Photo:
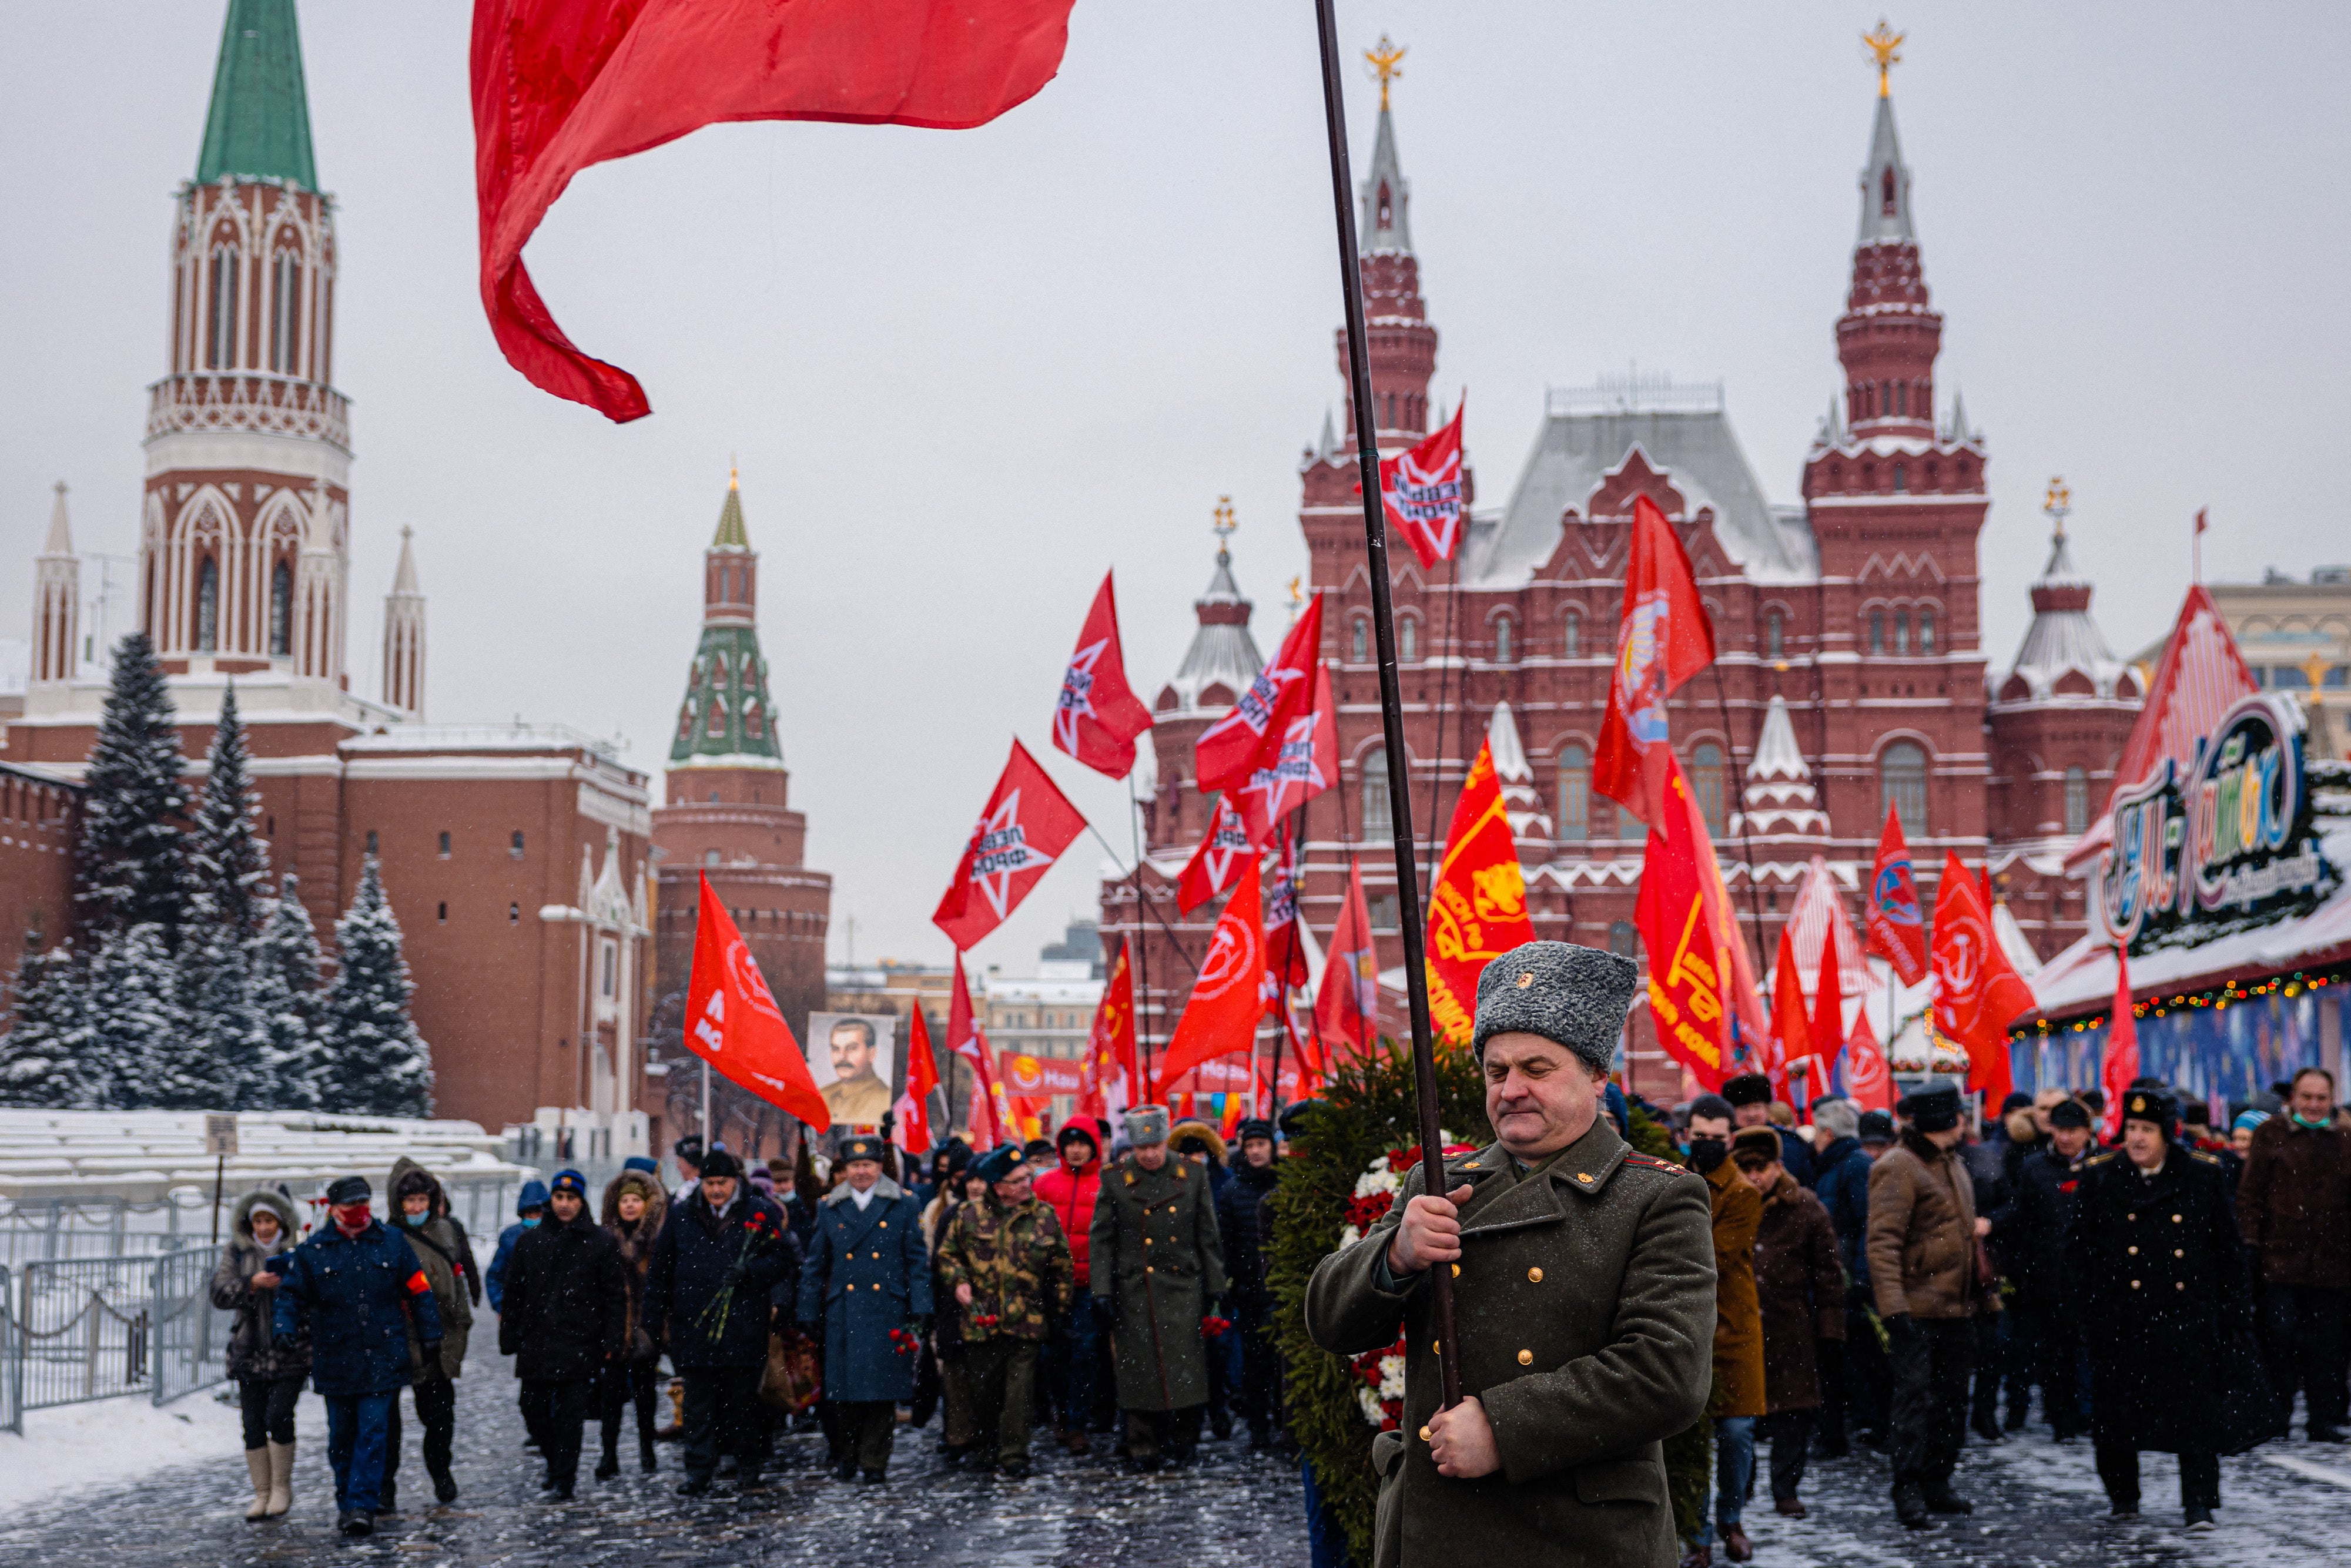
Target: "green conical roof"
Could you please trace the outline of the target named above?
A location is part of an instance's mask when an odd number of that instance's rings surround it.
[[[732,547],[748,549],[747,532],[740,503],[738,483],[730,475],[730,485],[725,499],[712,548]]]
[[[775,729],[773,703],[768,682],[768,665],[760,653],[756,630],[748,625],[706,625],[695,658],[670,756],[672,765],[713,764],[734,767],[780,767],[783,759]]]
[[[283,179],[313,192],[318,189],[294,0],[230,0],[196,175],[197,183],[209,183],[227,175]]]

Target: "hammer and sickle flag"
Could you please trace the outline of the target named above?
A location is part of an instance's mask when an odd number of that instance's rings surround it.
[[[1635,918],[1648,959],[1650,1008],[1659,1044],[1695,1075],[1702,1091],[1712,1092],[1733,1071],[1762,1071],[1778,1082],[1784,1078],[1762,1013],[1750,957],[1734,915],[1710,838],[1669,747],[1662,753],[1661,821],[1649,828]]]
[[[1456,804],[1444,856],[1431,887],[1426,925],[1426,967],[1432,1022],[1446,1038],[1468,1040],[1473,1032],[1479,976],[1493,958],[1536,937],[1526,906],[1524,882],[1491,756],[1490,740],[1482,743]]]
[[[700,877],[699,904],[684,1039],[686,1045],[726,1079],[820,1132],[830,1127],[830,1114],[799,1044],[735,924],[705,876]]]

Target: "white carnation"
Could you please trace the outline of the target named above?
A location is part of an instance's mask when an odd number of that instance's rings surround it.
[[[1405,1357],[1395,1354],[1382,1356],[1379,1365],[1380,1369],[1379,1396],[1384,1399],[1402,1399],[1405,1393]]]
[[[1339,1247],[1343,1249],[1361,1239],[1363,1232],[1355,1226],[1350,1224],[1342,1227]]]
[[[1356,1391],[1358,1404],[1368,1422],[1376,1428],[1384,1425],[1384,1413],[1379,1397],[1370,1389],[1359,1386]]]

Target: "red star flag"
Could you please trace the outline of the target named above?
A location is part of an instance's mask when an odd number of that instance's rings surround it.
[[[1954,852],[1948,852],[1938,891],[1931,950],[1931,967],[1935,981],[1934,1021],[1939,1033],[1966,1048],[1970,1058],[1969,1088],[1985,1092],[1987,1105],[1997,1106],[2013,1089],[2007,1027],[2033,1005],[2032,992],[2011,964],[1991,929],[1991,915],[1976,882]]]
[[[1037,93],[1060,69],[1071,0],[475,0],[471,50],[482,298],[501,351],[536,386],[625,422],[650,412],[641,386],[628,372],[581,352],[556,323],[521,262],[525,245],[573,176],[596,163],[645,151],[712,123],[752,120],[806,120],[960,130],[983,124]]]
[[[1616,659],[1593,765],[1593,788],[1653,825],[1657,811],[1672,810],[1663,802],[1665,766],[1669,756],[1667,697],[1715,658],[1713,636],[1686,551],[1660,509],[1646,495],[1635,498]]]
[[[1130,687],[1124,671],[1112,574],[1107,572],[1088,614],[1064,676],[1053,722],[1053,746],[1088,766],[1114,779],[1126,778],[1136,758],[1135,737],[1152,727],[1152,714]]]
[[[1228,795],[1219,797],[1209,828],[1177,878],[1179,912],[1187,915],[1236,884],[1245,863],[1255,863],[1258,854]]]
[[[1369,1051],[1378,1033],[1378,958],[1359,864],[1351,858],[1346,897],[1335,926],[1314,1011],[1315,1030],[1326,1041],[1348,1043],[1358,1054]]]
[[[1445,1038],[1467,1041],[1473,1033],[1479,977],[1489,961],[1536,936],[1525,903],[1525,884],[1488,740],[1483,742],[1458,798],[1442,861],[1432,882],[1426,916],[1426,966],[1431,1021]]]
[[[1260,994],[1265,967],[1260,873],[1255,853],[1246,856],[1242,875],[1215,929],[1190,996],[1159,1068],[1160,1082],[1170,1082],[1212,1058],[1252,1051],[1263,1009]]]
[[[1272,835],[1277,824],[1291,812],[1327,789],[1339,772],[1334,700],[1327,666],[1318,663],[1315,667],[1312,701],[1288,719],[1283,738],[1273,764],[1255,769],[1249,782],[1238,792],[1241,822],[1251,844],[1264,844]]]
[[[934,915],[934,923],[949,937],[958,953],[968,950],[1007,918],[1086,824],[1082,815],[1071,804],[1017,739],[1007,764],[975,829],[955,874]]]
[[[960,951],[954,961],[947,1041],[950,1051],[971,1063],[974,1082],[966,1123],[975,1146],[991,1148],[1010,1134],[1005,1130],[1012,1125],[1012,1110],[1008,1096],[998,1078],[986,1036],[973,1013]]]
[[[1386,522],[1405,538],[1424,569],[1433,568],[1439,560],[1452,559],[1459,545],[1464,511],[1462,423],[1467,394],[1450,422],[1407,451],[1378,464]]]
[[[1262,668],[1234,707],[1203,732],[1194,747],[1196,788],[1204,791],[1234,789],[1246,785],[1259,768],[1275,768],[1290,718],[1313,698],[1312,673],[1319,660],[1323,596],[1318,592],[1288,632],[1273,662]]]
[[[688,991],[684,1043],[723,1077],[821,1132],[831,1126],[829,1111],[799,1044],[733,921],[704,876],[699,878],[699,905]]]

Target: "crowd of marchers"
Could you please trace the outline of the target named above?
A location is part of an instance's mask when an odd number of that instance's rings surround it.
[[[590,1423],[601,1428],[595,1481],[617,1478],[632,1411],[638,1468],[658,1470],[657,1441],[677,1438],[682,1496],[762,1491],[779,1435],[799,1421],[821,1429],[833,1479],[883,1485],[902,1421],[924,1428],[939,1414],[938,1448],[947,1466],[1025,1477],[1040,1428],[1073,1455],[1092,1453],[1144,1469],[1192,1460],[1207,1423],[1221,1441],[1245,1423],[1252,1448],[1290,1448],[1279,1427],[1280,1382],[1265,1277],[1277,1134],[1270,1122],[1242,1122],[1231,1149],[1217,1130],[1150,1105],[1127,1113],[1118,1129],[1081,1117],[1044,1140],[976,1152],[950,1139],[916,1172],[883,1139],[853,1128],[821,1158],[753,1164],[688,1137],[672,1152],[682,1179],[666,1188],[653,1159],[632,1158],[599,1197],[574,1169],[526,1184],[486,1270],[432,1173],[404,1159],[392,1172],[387,1213],[364,1176],[332,1181],[307,1237],[289,1194],[258,1189],[237,1202],[211,1288],[214,1305],[234,1313],[227,1369],[238,1390],[256,1522],[292,1509],[296,1400],[307,1381],[325,1400],[338,1529],[360,1537],[398,1506],[403,1390],[421,1428],[423,1465],[437,1504],[455,1500],[455,1392],[475,1314],[487,1300],[500,1354],[511,1358],[528,1442],[548,1502],[574,1498]]]
[[[2139,1513],[2141,1452],[2178,1454],[2185,1527],[2206,1531],[2220,1500],[2220,1458],[2289,1431],[2297,1394],[2310,1440],[2345,1441],[2346,1302],[2351,1302],[2351,1121],[2326,1071],[2308,1067],[2241,1108],[2186,1101],[2157,1080],[2138,1080],[2111,1106],[2100,1091],[2017,1093],[1984,1118],[1949,1082],[1906,1095],[1889,1115],[1832,1095],[1813,1103],[1804,1126],[1761,1076],[1737,1077],[1669,1112],[1686,1162],[1708,1182],[1718,1276],[1713,1395],[1695,1438],[1697,1487],[1680,1511],[1685,1568],[1752,1557],[1741,1515],[1755,1491],[1758,1443],[1769,1444],[1768,1485],[1774,1512],[1801,1519],[1807,1458],[1844,1458],[1855,1441],[1888,1455],[1896,1515],[1913,1529],[1973,1511],[1952,1479],[1968,1432],[1993,1444],[2040,1418],[2061,1444],[2087,1437],[2115,1517]]]

